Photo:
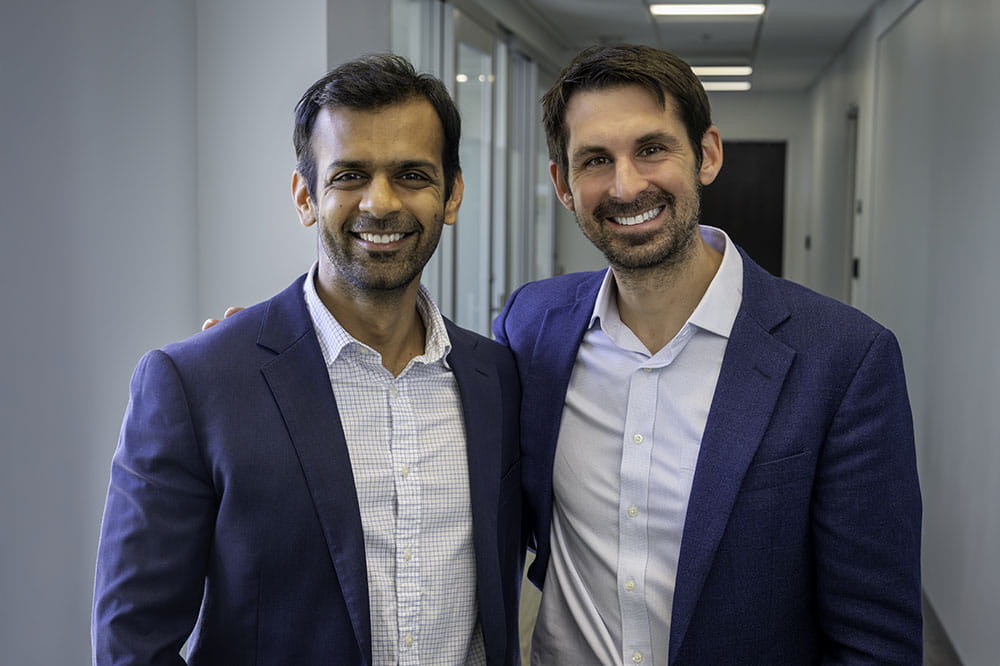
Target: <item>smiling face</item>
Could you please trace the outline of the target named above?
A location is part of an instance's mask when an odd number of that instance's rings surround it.
[[[722,151],[718,131],[712,126],[702,138],[702,163],[699,167],[684,126],[669,97],[665,108],[661,108],[654,94],[635,84],[574,92],[566,107],[568,172],[564,174],[556,163],[549,166],[560,201],[575,214],[583,233],[603,253],[614,268],[628,270],[675,266],[688,258],[696,242],[700,201],[699,186],[711,183],[721,166]]]
[[[454,224],[462,195],[461,174],[456,177],[449,200],[445,200],[445,183],[442,162],[443,129],[433,106],[421,97],[375,110],[358,110],[342,107],[323,107],[316,117],[311,140],[316,163],[315,200],[310,197],[304,177],[296,171],[293,177],[293,194],[300,220],[306,227],[319,222],[319,284],[346,293],[398,290],[416,286],[423,268],[437,246],[443,224]]]

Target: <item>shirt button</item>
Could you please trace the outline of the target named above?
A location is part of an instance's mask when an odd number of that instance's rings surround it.
[[[390,394],[393,398],[397,398],[399,394],[398,390],[395,386],[391,386],[390,389]]]
[[[407,634],[404,640],[405,644],[408,646],[412,646],[414,642],[414,638],[412,634]]]
[[[412,560],[412,550],[410,549],[406,549],[403,555],[405,560],[408,561]]]
[[[643,372],[647,373],[651,373],[653,368],[645,367],[641,369],[643,370]]]
[[[644,440],[643,434],[635,433],[632,438],[633,442],[637,444],[641,444]]]
[[[408,466],[404,465],[401,469],[401,475],[403,478],[407,478],[410,472],[410,470]]]
[[[634,518],[638,516],[639,515],[639,511],[638,507],[634,506],[630,506],[627,511],[628,516],[632,518]]]
[[[637,651],[633,653],[632,658],[633,663],[637,664],[642,662],[643,658],[643,656],[641,652]]]
[[[636,584],[634,580],[630,580],[626,582],[624,586],[627,591],[634,591],[636,587]]]

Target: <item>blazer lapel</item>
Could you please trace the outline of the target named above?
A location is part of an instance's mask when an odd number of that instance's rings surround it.
[[[678,653],[747,469],[758,447],[775,408],[786,375],[795,355],[794,351],[775,339],[770,332],[789,315],[779,302],[769,300],[772,293],[767,284],[771,278],[744,255],[744,300],[731,333],[701,445],[682,540],[673,604],[669,653],[671,664]]]
[[[552,479],[554,458],[568,386],[580,344],[593,311],[596,294],[605,275],[602,271],[578,286],[576,299],[565,305],[551,308],[544,313],[537,335],[526,378],[522,378],[522,461],[524,492],[526,497],[536,500],[529,508],[538,513],[533,518],[537,551],[537,556],[532,568],[532,579],[540,581],[544,578],[544,571],[534,571],[547,561],[552,508]]]
[[[302,277],[291,286],[272,300],[261,324],[258,344],[275,352],[277,356],[261,368],[283,417],[316,509],[346,604],[349,610],[360,651],[370,665],[372,658],[370,613],[364,538],[352,469],[343,431],[322,353],[315,335],[302,294]]]
[[[497,375],[481,354],[475,352],[478,341],[446,319],[447,330],[452,347],[448,360],[459,389],[466,436],[467,461],[473,525],[473,537],[477,576],[477,588],[481,591],[502,589],[498,559],[497,529],[500,485],[499,469],[501,464],[502,443],[499,439],[501,431],[500,413],[501,392]],[[491,640],[504,640],[506,632],[502,594],[478,594],[482,629],[488,648]]]

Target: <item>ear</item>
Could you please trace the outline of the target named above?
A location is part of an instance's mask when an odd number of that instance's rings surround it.
[[[550,161],[549,166],[550,177],[554,186],[557,196],[562,204],[570,211],[575,211],[573,196],[565,177],[558,165],[554,162]]]
[[[457,220],[458,213],[464,194],[464,183],[460,169],[456,173],[449,197],[445,204],[444,217],[444,223],[447,225],[454,225]]]
[[[701,144],[702,154],[702,161],[699,173],[699,179],[702,185],[708,185],[714,181],[722,166],[723,160],[723,152],[721,136],[717,128],[713,125],[708,128],[702,138]]]
[[[309,195],[305,178],[296,170],[293,173],[291,185],[293,200],[300,222],[304,227],[309,227],[316,223],[317,219],[314,201]]]

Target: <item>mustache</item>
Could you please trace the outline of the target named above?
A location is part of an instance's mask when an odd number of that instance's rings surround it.
[[[395,233],[400,232],[405,233],[419,230],[420,225],[415,217],[402,211],[397,211],[382,217],[377,217],[367,213],[360,214],[352,218],[347,226],[352,233]]]
[[[613,199],[605,199],[596,206],[593,213],[596,218],[601,219],[612,217],[629,217],[637,215],[658,206],[665,206],[673,212],[675,208],[675,199],[674,195],[660,188],[656,187],[645,190],[637,195],[633,200],[626,202]]]

